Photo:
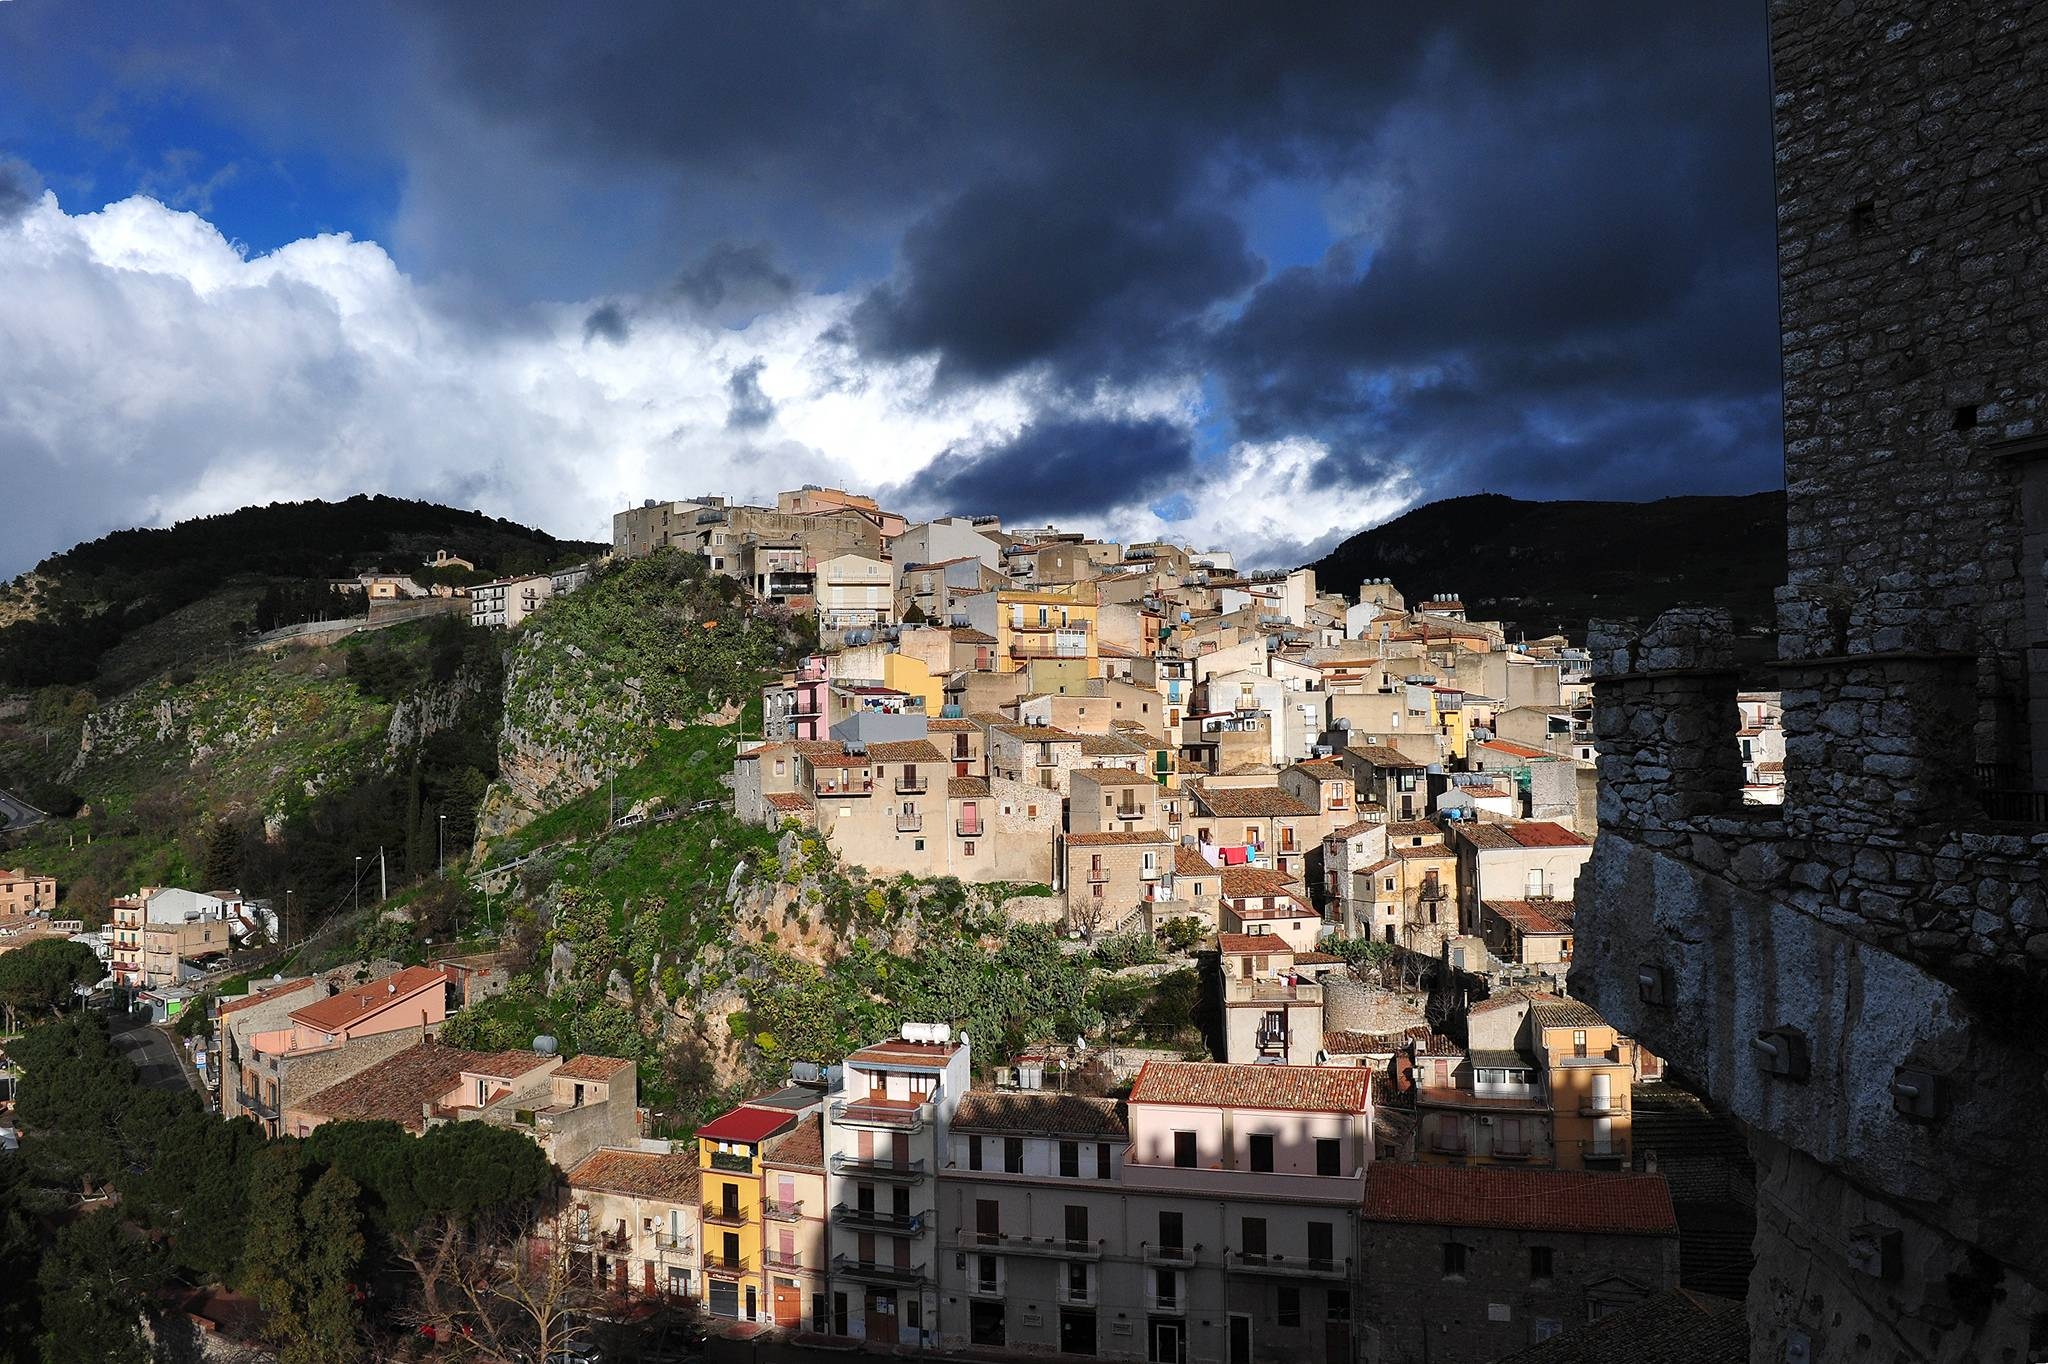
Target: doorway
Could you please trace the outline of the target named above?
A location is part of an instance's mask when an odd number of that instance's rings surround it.
[[[1251,1364],[1252,1352],[1252,1324],[1249,1315],[1231,1314],[1228,1321],[1228,1364]]]
[[[1184,1323],[1176,1319],[1153,1318],[1150,1323],[1148,1360],[1153,1364],[1185,1364],[1185,1338]]]

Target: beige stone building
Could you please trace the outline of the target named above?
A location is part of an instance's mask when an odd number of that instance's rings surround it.
[[[700,1227],[700,1172],[694,1147],[678,1151],[665,1141],[638,1141],[593,1152],[569,1170],[558,1205],[566,1252],[577,1258],[592,1280],[620,1291],[662,1294],[686,1301],[695,1297]]]
[[[30,874],[24,867],[10,870],[0,869],[0,922],[27,917],[33,914],[53,914],[57,904],[58,886],[55,877]]]
[[[1460,930],[1478,934],[1481,927],[1480,905],[1486,900],[1571,901],[1579,872],[1591,858],[1593,840],[1549,821],[1460,821],[1451,825],[1449,841],[1456,854]]]
[[[1157,887],[1173,866],[1174,846],[1164,832],[1137,828],[1129,831],[1081,832],[1068,834],[1063,841],[1063,880],[1070,927],[1107,935],[1127,930],[1134,920],[1142,922],[1147,905],[1155,899]]]
[[[1148,773],[1119,768],[1083,768],[1070,772],[1068,828],[1075,833],[1116,832],[1163,832],[1160,787]]]

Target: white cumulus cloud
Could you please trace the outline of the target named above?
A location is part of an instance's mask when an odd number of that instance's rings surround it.
[[[74,215],[49,192],[0,233],[0,577],[85,537],[263,502],[380,491],[484,509],[573,537],[608,539],[610,513],[639,499],[715,492],[755,499],[808,480],[871,488],[901,482],[951,445],[1023,429],[1045,398],[1026,380],[934,393],[926,363],[881,364],[859,357],[843,339],[853,293],[798,293],[737,329],[658,297],[578,302],[481,317],[446,285],[409,278],[379,244],[334,234],[301,239],[265,255],[248,255],[201,217],[140,196]],[[1161,491],[1101,512],[1094,526],[1134,538],[1169,536],[1279,561],[1399,510],[1406,490],[1316,489],[1312,474],[1323,449],[1307,440],[1238,447],[1201,465],[1169,523],[1148,510]],[[1093,395],[1091,407],[1196,420],[1192,386]],[[759,409],[748,421],[731,421],[735,373],[747,369]],[[599,302],[610,303],[625,326],[589,326]]]

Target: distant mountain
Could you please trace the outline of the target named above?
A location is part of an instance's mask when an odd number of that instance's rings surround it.
[[[1588,618],[1646,618],[1678,603],[1725,606],[1742,633],[1768,636],[1775,630],[1774,589],[1786,580],[1785,498],[1781,490],[1750,495],[1673,497],[1653,502],[1526,501],[1491,493],[1433,502],[1348,539],[1314,564],[1320,588],[1355,594],[1363,579],[1388,578],[1413,602],[1434,594],[1458,595],[1473,619],[1495,619],[1529,638],[1557,632],[1582,639]]]
[[[90,682],[100,673],[103,658],[135,632],[226,588],[326,580],[373,568],[415,572],[441,548],[470,561],[484,574],[532,572],[599,552],[604,546],[555,539],[544,532],[485,514],[406,499],[361,495],[339,502],[277,503],[179,523],[169,528],[119,531],[47,558],[13,584],[0,586],[0,687]]]

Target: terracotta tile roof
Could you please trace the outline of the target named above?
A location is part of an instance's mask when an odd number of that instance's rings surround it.
[[[1533,1004],[1530,1011],[1531,1024],[1538,1028],[1570,1028],[1577,1029],[1608,1026],[1606,1020],[1587,1004],[1573,1000],[1546,1000]]]
[[[1337,955],[1316,951],[1298,951],[1293,955],[1297,966],[1320,965],[1342,965],[1345,959]]]
[[[1292,894],[1292,888],[1299,884],[1295,878],[1273,870],[1247,866],[1227,866],[1222,869],[1222,895],[1227,898],[1241,898]]]
[[[1491,799],[1503,799],[1512,796],[1509,791],[1495,784],[1468,783],[1454,787],[1456,793],[1463,795],[1475,801]]]
[[[1219,932],[1216,936],[1217,951],[1225,954],[1242,955],[1283,955],[1294,958],[1293,951],[1284,938],[1274,934],[1252,934],[1228,932]]]
[[[973,732],[978,728],[972,721],[962,718],[939,717],[928,720],[928,732],[937,733],[950,733]]]
[[[1111,831],[1095,833],[1075,833],[1067,836],[1067,843],[1073,847],[1128,845],[1163,845],[1170,842],[1168,835],[1162,831]]]
[[[428,967],[408,967],[392,975],[342,990],[331,996],[293,1010],[289,1016],[294,1021],[321,1032],[337,1033],[365,1017],[434,985],[445,988],[446,978],[440,969]]]
[[[698,1202],[702,1177],[694,1149],[665,1154],[605,1147],[590,1155],[566,1176],[570,1188],[648,1198],[685,1205]]]
[[[997,642],[995,637],[977,629],[971,628],[957,628],[952,631],[952,639],[956,642],[980,645],[985,644],[993,645]]]
[[[1546,750],[1509,740],[1498,738],[1476,741],[1478,746],[1501,752],[1513,757],[1527,759],[1546,758],[1554,756]]]
[[[244,998],[220,1002],[216,1010],[216,1018],[223,1017],[244,1009],[274,1000],[290,996],[315,985],[315,978],[308,977],[267,986],[259,986]]]
[[[1403,860],[1426,859],[1452,859],[1455,855],[1453,850],[1441,843],[1418,846],[1398,846],[1389,848],[1389,856],[1394,859]]]
[[[1313,816],[1319,811],[1275,785],[1248,787],[1201,787],[1196,790],[1197,801],[1214,817]]]
[[[1179,876],[1193,876],[1220,875],[1221,868],[1210,865],[1197,849],[1184,844],[1176,845],[1175,858],[1175,874]]]
[[[1428,1037],[1418,1043],[1416,1050],[1417,1056],[1462,1058],[1465,1054],[1465,1048],[1455,1040],[1441,1034],[1430,1033]]]
[[[1146,754],[1151,750],[1145,745],[1137,743],[1120,734],[1110,733],[1098,734],[1084,733],[1079,735],[1083,756],[1134,756]]]
[[[1532,1231],[1560,1231],[1584,1234],[1677,1235],[1677,1222],[1666,1181],[1656,1174],[1598,1173],[1481,1167],[1433,1167],[1374,1161],[1368,1173],[1362,1214],[1368,1221]]]
[[[1674,1288],[1614,1312],[1591,1324],[1576,1324],[1571,1330],[1502,1358],[1499,1364],[1748,1364],[1751,1354],[1745,1302],[1740,1299],[1713,1296],[1683,1288]]]
[[[1270,1109],[1315,1112],[1364,1112],[1369,1102],[1370,1075],[1362,1068],[1328,1068],[1293,1066],[1147,1061],[1134,1084],[1129,1102],[1215,1107]]]
[[[822,1170],[826,1164],[822,1129],[822,1114],[812,1113],[801,1118],[794,1129],[769,1139],[761,1148],[761,1157],[764,1164],[811,1170]]]
[[[1373,744],[1349,745],[1346,750],[1376,767],[1400,769],[1422,769],[1425,765],[1388,746]]]
[[[286,1103],[287,1108],[334,1120],[391,1120],[415,1132],[422,1127],[422,1105],[439,1099],[460,1082],[464,1071],[509,1070],[521,1060],[537,1065],[543,1060],[528,1052],[483,1053],[435,1044],[411,1046],[303,1100]]]
[[[1127,1128],[1116,1100],[1051,1092],[973,1090],[963,1095],[952,1119],[953,1131],[1120,1139],[1127,1136]]]
[[[838,741],[820,740],[794,740],[789,745],[798,755],[809,758],[844,754],[844,745]]]
[[[871,760],[866,756],[857,756],[846,753],[842,745],[835,743],[826,751],[803,754],[804,758],[815,768],[836,769],[855,769],[870,767]]]
[[[972,798],[989,796],[991,789],[988,779],[977,777],[953,777],[948,780],[948,798]]]
[[[1077,780],[1085,779],[1097,785],[1108,786],[1122,785],[1135,786],[1156,786],[1155,779],[1148,774],[1123,768],[1075,768],[1070,775]]]
[[[1383,821],[1362,820],[1334,830],[1327,836],[1347,840],[1378,827],[1384,827]]]
[[[1334,758],[1314,758],[1296,762],[1291,770],[1304,771],[1320,780],[1341,779],[1344,775],[1342,764]]]
[[[1483,902],[1484,909],[1526,934],[1559,935],[1571,933],[1574,907],[1571,901],[1538,902],[1524,901],[1488,901]]]
[[[1323,1035],[1323,1049],[1334,1055],[1356,1055],[1371,1052],[1396,1052],[1404,1049],[1410,1041],[1421,1043],[1427,1040],[1431,1034],[1427,1025],[1418,1025],[1407,1029],[1390,1032],[1376,1032],[1341,1030],[1326,1030]]]
[[[772,808],[787,812],[799,812],[810,808],[810,803],[802,794],[793,792],[766,793],[764,799]]]
[[[552,1058],[529,1051],[503,1051],[503,1052],[475,1054],[480,1058],[464,1068],[465,1072],[493,1079],[509,1080],[516,1079],[548,1063]]]
[[[1468,1015],[1492,1012],[1510,1006],[1519,1007],[1538,1000],[1555,1002],[1559,997],[1546,992],[1523,989],[1509,989],[1490,996],[1486,999],[1470,1004],[1467,1009]]]
[[[1369,875],[1374,874],[1392,867],[1398,864],[1400,858],[1391,855],[1361,870],[1361,874]]]
[[[1007,716],[998,711],[979,711],[971,714],[968,719],[983,730],[996,729],[1009,729],[1013,723]]]
[[[867,756],[872,762],[893,763],[946,762],[951,760],[925,738],[871,743],[867,745]]]
[[[1050,726],[1039,726],[1025,725],[998,716],[998,722],[992,727],[1026,741],[1042,742],[1081,743],[1084,736]]]
[[[634,1064],[631,1060],[584,1053],[567,1061],[552,1074],[570,1080],[609,1081],[623,1070],[631,1068]]]
[[[1544,847],[1590,847],[1591,839],[1549,821],[1499,822],[1460,823],[1457,827],[1459,835],[1481,852]]]
[[[1403,820],[1389,822],[1386,827],[1390,837],[1441,837],[1442,829],[1435,822],[1427,820]]]

